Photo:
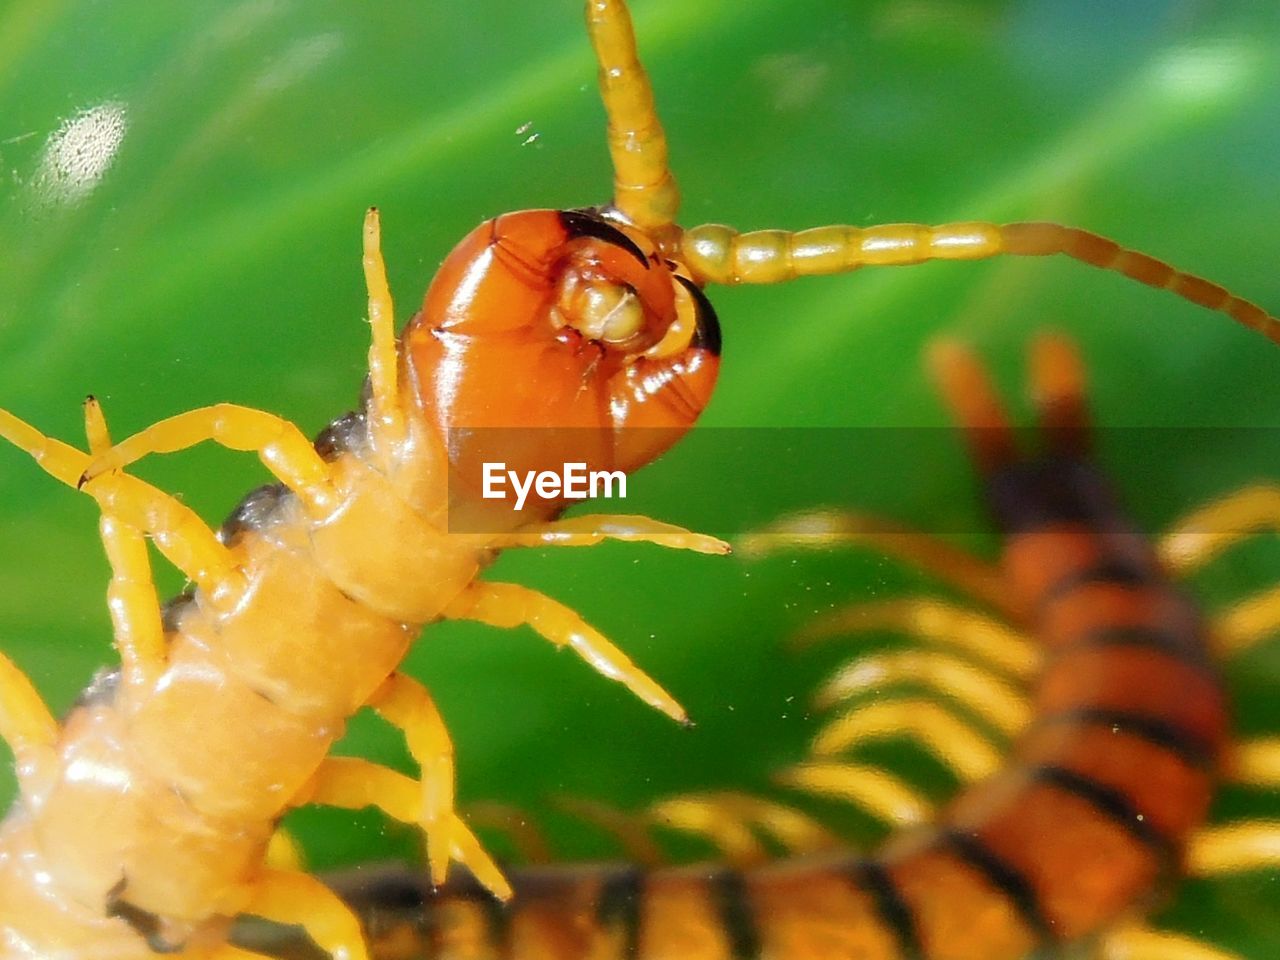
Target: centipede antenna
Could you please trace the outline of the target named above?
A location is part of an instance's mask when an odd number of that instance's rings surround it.
[[[614,170],[613,207],[628,220],[645,229],[656,230],[673,225],[680,205],[679,188],[668,164],[668,144],[656,108],[649,78],[639,59],[631,19],[623,0],[586,0],[586,27],[599,64],[599,87],[608,120],[607,137]]]
[[[807,276],[842,273],[869,266],[911,266],[935,260],[980,260],[1002,255],[1029,256],[1061,255],[1105,270],[1117,272],[1146,285],[1170,291],[1181,298],[1226,315],[1280,345],[1280,319],[1222,287],[1091,232],[1054,223],[1034,222],[1005,224],[974,221],[939,225],[891,224],[863,228],[841,225],[820,227],[796,232],[765,230],[742,233],[722,225],[712,224],[686,229],[680,237],[680,254],[701,283],[744,284],[773,284]]]
[[[1078,349],[1068,338],[1053,333],[1042,333],[1033,342],[1030,359],[1030,396],[1038,411],[1040,426],[1050,451],[1059,456],[1081,459],[1091,452],[1090,420],[1085,401],[1085,371]]]
[[[957,425],[965,435],[973,459],[982,473],[989,474],[1011,463],[1016,457],[1014,436],[1003,405],[996,393],[983,365],[968,348],[955,341],[943,339],[935,342],[928,352],[928,366]]]

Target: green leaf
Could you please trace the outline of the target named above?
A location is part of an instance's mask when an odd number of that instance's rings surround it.
[[[190,2],[12,0],[0,9],[0,403],[53,435],[78,441],[81,397],[97,394],[119,436],[179,410],[226,399],[282,413],[312,432],[356,402],[366,352],[359,227],[366,206],[381,207],[392,287],[407,318],[439,261],[472,225],[503,210],[605,202],[610,180],[592,63],[575,2],[484,0],[480,3]],[[1221,282],[1280,311],[1280,15],[1271,3],[1163,0],[1113,6],[1020,0],[744,3],[637,0],[636,21],[686,199],[683,220],[792,228],[835,222],[1055,219],[1090,228]],[[864,272],[774,288],[712,290],[725,329],[724,373],[706,427],[833,428],[832,446],[857,443],[863,428],[938,428],[946,421],[919,364],[925,344],[942,332],[973,342],[1010,393],[1021,389],[1025,344],[1046,325],[1077,337],[1089,362],[1099,423],[1144,430],[1105,433],[1103,447],[1140,522],[1154,530],[1203,499],[1276,474],[1280,441],[1280,353],[1225,318],[1077,263],[1011,260]],[[833,657],[783,649],[782,638],[831,605],[931,587],[886,560],[842,553],[751,562],[616,545],[504,556],[489,576],[534,585],[579,609],[686,703],[698,727],[682,731],[531,636],[449,626],[428,630],[409,663],[436,695],[457,742],[462,793],[543,809],[555,795],[595,797],[624,805],[701,787],[763,788],[770,772],[798,757],[814,727],[806,697]],[[103,596],[106,580],[92,503],[53,483],[16,452],[0,450],[0,644],[62,712],[99,666],[114,662]],[[847,500],[935,530],[981,529],[969,471],[957,444],[943,439],[933,455],[877,458],[849,449],[803,463],[785,452],[728,472],[693,443],[637,477],[634,510],[731,533],[796,505],[821,482]],[[1202,889],[1175,905],[1178,925],[1261,959],[1280,947],[1273,874]],[[250,456],[203,450],[145,462],[137,471],[216,520],[264,476]],[[385,852],[381,821],[324,813],[304,817],[303,838],[321,865]],[[1280,730],[1276,644],[1231,670],[1242,719],[1254,734]],[[1207,584],[1213,606],[1273,582],[1277,553],[1260,550],[1231,561]],[[344,748],[404,764],[400,739],[361,719]],[[1278,818],[1280,800],[1229,794],[1222,809]],[[559,837],[575,853],[596,849],[564,822]]]

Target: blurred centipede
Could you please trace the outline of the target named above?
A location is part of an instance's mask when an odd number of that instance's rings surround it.
[[[654,459],[692,425],[709,398],[719,366],[720,328],[701,287],[711,283],[774,283],[805,276],[936,260],[1061,254],[1175,293],[1280,341],[1280,321],[1223,288],[1080,229],[1050,223],[840,226],[793,232],[677,226],[679,194],[624,0],[588,0],[586,25],[597,54],[615,176],[612,203],[596,209],[516,212],[485,222],[455,247],[397,342],[375,210],[365,217],[364,264],[372,329],[368,399],[361,410],[336,420],[312,445],[287,419],[231,404],[202,408],[160,422],[112,447],[98,406],[87,406],[88,454],[46,436],[11,414],[0,414],[0,433],[61,482],[84,491],[101,504],[103,540],[113,569],[110,602],[121,667],[93,684],[63,724],[55,721],[24,674],[0,658],[0,732],[17,759],[20,798],[0,829],[0,944],[17,956],[145,958],[161,952],[228,960],[246,955],[224,939],[235,917],[245,912],[300,925],[335,959],[367,955],[356,919],[311,876],[263,864],[280,815],[297,804],[374,805],[427,831],[432,876],[442,881],[450,858],[467,863],[490,891],[505,896],[506,881],[453,811],[452,746],[426,688],[396,668],[420,626],[444,618],[466,618],[502,626],[528,625],[679,720],[684,713],[671,697],[572,612],[530,589],[476,579],[498,550],[518,545],[590,545],[610,537],[723,553],[723,543],[644,518],[557,518],[565,502],[552,496],[497,525],[473,488],[456,483],[484,457],[476,432],[489,428],[567,428],[513,455],[525,472],[573,459],[627,471]],[[122,472],[139,457],[208,441],[258,454],[279,483],[248,495],[218,536],[177,500]],[[404,730],[422,774],[419,781],[364,761],[327,757],[348,716],[367,705]],[[161,614],[151,582],[144,535],[195,584]]]
[[[1250,487],[1190,514],[1156,544],[1130,526],[1092,458],[1079,359],[1067,341],[1046,335],[1033,350],[1032,382],[1045,448],[1024,457],[982,368],[966,349],[941,344],[932,358],[944,392],[966,436],[1004,542],[1001,570],[922,533],[854,514],[825,511],[785,520],[743,541],[745,553],[852,543],[881,547],[917,564],[1003,617],[929,597],[853,606],[807,628],[806,640],[878,628],[899,628],[935,648],[864,654],[843,665],[816,694],[815,705],[839,710],[814,739],[809,757],[777,778],[795,792],[843,800],[900,830],[872,857],[851,854],[819,821],[789,803],[732,792],[672,797],[634,816],[578,800],[569,809],[616,836],[633,863],[623,866],[530,868],[512,875],[517,897],[502,911],[465,884],[437,893],[402,870],[354,871],[336,882],[366,919],[379,960],[449,957],[836,960],[1015,960],[1090,944],[1098,960],[1238,960],[1238,955],[1182,934],[1154,929],[1141,918],[1173,880],[1280,868],[1280,822],[1240,821],[1206,827],[1208,805],[1220,781],[1280,790],[1280,737],[1231,743],[1224,690],[1213,660],[1253,648],[1280,627],[1280,597],[1273,589],[1208,622],[1169,577],[1191,573],[1258,529],[1274,527],[1280,496],[1274,487]],[[910,784],[881,768],[849,759],[851,748],[888,736],[912,737],[950,768],[965,789],[939,812]],[[1007,763],[983,735],[929,698],[853,700],[873,687],[901,680],[932,688],[1015,740]],[[656,827],[699,835],[725,855],[723,863],[670,867],[649,833]],[[484,820],[513,830],[528,860],[547,861],[546,842],[512,810],[480,809]],[[763,839],[807,858],[772,863]]]

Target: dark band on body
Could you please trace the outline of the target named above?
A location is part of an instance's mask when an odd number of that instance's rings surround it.
[[[728,941],[729,955],[734,960],[754,960],[760,956],[760,939],[753,908],[749,899],[746,881],[740,871],[728,869],[709,877],[711,899],[720,918],[722,927]]]
[[[1025,925],[1040,942],[1048,942],[1054,939],[1052,928],[1042,909],[1037,891],[1030,881],[1021,872],[991,851],[984,842],[972,835],[953,829],[943,831],[940,835],[942,846],[972,868],[984,876],[988,883],[1008,899]]]
[[[626,867],[610,874],[603,880],[596,905],[595,918],[597,924],[603,931],[618,930],[622,932],[622,947],[620,953],[621,960],[637,960],[639,953],[641,910],[646,882],[646,871],[639,867]]]
[[[876,861],[858,860],[847,869],[847,874],[856,886],[870,897],[877,913],[885,927],[894,935],[900,953],[905,960],[925,960],[917,927],[915,915],[910,906],[903,898],[888,870]]]
[[[1139,739],[1172,753],[1192,767],[1206,771],[1213,770],[1216,752],[1212,746],[1199,737],[1161,719],[1137,713],[1086,707],[1045,716],[1036,720],[1035,726],[1072,725],[1104,727]]]
[[[1172,840],[1157,830],[1150,820],[1124,792],[1072,769],[1053,765],[1045,765],[1031,769],[1030,774],[1035,781],[1047,784],[1086,801],[1098,812],[1142,845],[1160,861],[1161,867],[1172,865],[1177,850]]]

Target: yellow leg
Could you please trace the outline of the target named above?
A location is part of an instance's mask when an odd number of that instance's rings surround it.
[[[1209,876],[1280,868],[1280,821],[1245,821],[1213,827],[1206,827],[1191,837],[1186,852],[1186,870],[1192,875]]]
[[[592,546],[607,540],[653,543],[667,548],[692,550],[700,553],[722,555],[730,552],[730,545],[717,538],[692,532],[678,526],[641,516],[623,515],[586,515],[550,522],[530,525],[491,541],[492,546],[499,548],[517,547]]]
[[[125,683],[138,688],[149,686],[162,673],[167,657],[159,600],[155,588],[144,536],[138,529],[122,522],[114,515],[104,512],[99,523],[100,534],[112,574],[108,590],[108,603],[116,646],[120,653]],[[86,400],[84,410],[87,437],[91,455],[99,455],[110,449],[111,443],[105,419],[97,400],[91,397]]]
[[[469,619],[504,628],[526,625],[557,647],[570,647],[600,674],[622,683],[642,700],[681,723],[688,723],[687,714],[677,701],[638,667],[621,651],[573,611],[541,593],[519,585],[478,581],[470,585],[443,613],[448,619]]]
[[[928,821],[934,813],[932,804],[903,781],[882,769],[867,765],[835,761],[808,761],[779,772],[774,778],[779,784],[813,795],[838,799],[856,806],[883,822],[893,826],[909,826]]]
[[[272,956],[243,948],[230,944],[223,944],[209,950],[186,951],[176,956],[176,960],[276,960]]]
[[[160,552],[215,602],[223,596],[230,602],[239,594],[242,579],[233,552],[221,544],[214,533],[197,515],[178,500],[133,477],[125,475],[101,476],[83,487],[99,504],[104,514],[113,516],[123,525],[139,530],[150,536]]]
[[[652,824],[701,837],[716,847],[723,858],[736,867],[743,868],[759,865],[769,859],[769,853],[745,820],[707,798],[695,796],[672,797],[653,805],[646,813],[645,818]]]
[[[45,435],[6,411],[0,410],[0,436],[30,455],[44,471],[68,486],[81,488],[98,502],[104,513],[151,536],[160,552],[211,597],[233,589],[237,581],[235,559],[196,514],[174,498],[133,477],[117,474],[86,482],[82,479],[91,459],[87,454]]]
[[[903,598],[848,606],[816,620],[797,633],[796,641],[805,643],[853,633],[877,630],[893,630],[927,643],[955,648],[972,657],[1023,680],[1028,679],[1037,670],[1040,656],[1036,648],[1023,634],[992,618],[935,598],[909,598]]]
[[[56,761],[55,747],[60,733],[60,727],[27,676],[6,656],[0,652],[0,739],[8,744],[15,758],[19,781],[24,784],[34,781]]]
[[[1239,744],[1232,750],[1227,766],[1227,774],[1233,781],[1252,786],[1273,789],[1280,789],[1280,737],[1272,737],[1245,741]]]
[[[385,264],[381,249],[380,218],[377,208],[370,208],[366,214],[363,227],[363,268],[368,296],[369,318],[371,329],[371,344],[368,356],[370,376],[370,403],[368,412],[375,440],[394,444],[404,437],[405,426],[398,381],[398,353],[396,340],[394,306],[387,279]]]
[[[804,513],[785,518],[737,540],[735,546],[742,555],[751,557],[793,548],[826,550],[832,547],[866,547],[909,564],[1008,615],[1019,614],[1010,601],[1009,593],[997,568],[941,539],[882,518],[850,511],[828,509]]]
[[[973,782],[994,773],[1001,763],[1001,754],[986,740],[961,721],[930,700],[905,699],[865,704],[845,712],[821,730],[813,742],[812,753],[823,758],[833,757],[858,744],[873,740],[903,736],[915,739],[966,782]]]
[[[700,282],[777,284],[803,276],[843,273],[867,266],[908,266],[934,260],[976,260],[1002,255],[1043,256],[1057,254],[1124,275],[1226,315],[1280,344],[1280,321],[1253,304],[1208,281],[1174,269],[1160,261],[1083,230],[1057,224],[1038,222],[1000,225],[983,222],[962,222],[932,226],[920,224],[891,224],[866,227],[828,226],[796,232],[766,229],[743,234],[722,225],[704,225],[684,231],[679,252]]]
[[[269,840],[265,857],[265,863],[270,869],[297,872],[305,872],[305,858],[301,848],[292,833],[282,827],[278,827]]]
[[[642,817],[609,806],[598,801],[575,798],[560,798],[555,805],[568,813],[600,829],[617,841],[627,861],[648,867],[657,867],[667,862],[667,858],[648,831]]]
[[[626,813],[593,801],[567,800],[559,803],[566,811],[604,830],[617,840],[629,860],[648,866],[660,866],[667,860],[648,830],[658,827],[700,837],[719,849],[720,856],[739,867],[751,867],[771,858],[755,831],[773,838],[790,854],[806,854],[840,846],[840,840],[807,815],[783,804],[736,792],[713,792],[702,794],[687,794],[660,801],[638,813]]]
[[[1280,632],[1280,587],[1274,587],[1241,601],[1216,616],[1212,625],[1211,635],[1220,654],[1227,657],[1238,655],[1260,644],[1268,638]]]
[[[40,468],[61,482],[74,488],[89,459],[87,455],[69,445],[45,435],[7,411],[0,410],[0,437],[32,457]]]
[[[1187,575],[1205,565],[1233,545],[1260,531],[1280,531],[1280,488],[1273,484],[1258,484],[1235,492],[1195,510],[1176,522],[1158,543],[1158,554],[1167,567],[1176,573]]]
[[[599,85],[608,120],[608,142],[615,173],[613,205],[627,218],[644,228],[653,229],[674,224],[680,200],[678,186],[668,166],[668,149],[664,131],[657,115],[649,79],[638,58],[633,28],[624,0],[587,0],[586,13],[587,30],[599,63]]]
[[[803,855],[837,847],[841,841],[811,818],[789,806],[736,792],[680,795],[654,804],[643,815],[652,824],[703,837],[717,847],[724,858],[737,867],[744,868],[758,865],[771,859],[771,854],[757,837],[756,830],[775,839],[789,855]]]
[[[270,472],[293,491],[315,515],[324,515],[336,505],[336,497],[331,483],[329,467],[298,428],[288,421],[266,412],[228,403],[223,403],[189,411],[160,421],[119,443],[109,451],[96,457],[83,473],[82,482],[87,482],[108,471],[120,469],[151,453],[175,452],[211,440],[230,449],[256,452]]]
[[[642,818],[633,813],[627,813],[595,800],[582,800],[577,797],[563,797],[555,802],[558,808],[601,829],[616,840],[627,860],[645,867],[659,867],[668,860],[655,842]]]
[[[1131,924],[1103,936],[1098,945],[1097,954],[1099,960],[1245,960],[1237,954],[1220,949],[1187,936],[1155,930],[1141,924]]]
[[[708,799],[711,806],[719,805],[756,826],[766,834],[778,841],[789,855],[804,855],[839,846],[841,841],[812,818],[792,807],[759,797],[734,792],[712,794]]]
[[[468,804],[465,809],[466,819],[473,827],[486,828],[503,832],[509,838],[521,862],[533,864],[547,864],[554,860],[553,852],[545,836],[532,819],[515,806],[493,801],[484,801]]]
[[[359,758],[330,757],[323,762],[310,782],[293,801],[296,806],[311,802],[351,810],[374,805],[395,820],[414,825],[420,824],[423,792],[421,784],[404,774]],[[459,818],[454,815],[449,829],[450,857],[467,865],[478,881],[500,898],[506,900],[513,894],[509,883],[469,829]]]
[[[1025,696],[989,672],[952,656],[928,650],[904,650],[865,655],[849,662],[819,689],[813,700],[816,709],[826,709],[839,702],[888,684],[908,683],[927,686],[959,702],[1011,738],[1027,726],[1031,718],[1031,709]]]
[[[370,960],[358,919],[338,897],[318,880],[308,874],[265,869],[252,887],[250,900],[242,912],[283,924],[300,926],[314,942],[334,960]]]
[[[456,818],[454,806],[454,749],[444,721],[426,688],[412,677],[396,672],[374,692],[367,704],[386,720],[404,733],[411,756],[419,766],[422,795],[418,821],[427,837],[429,866],[433,884],[445,882],[452,843],[450,837],[451,827]]]

